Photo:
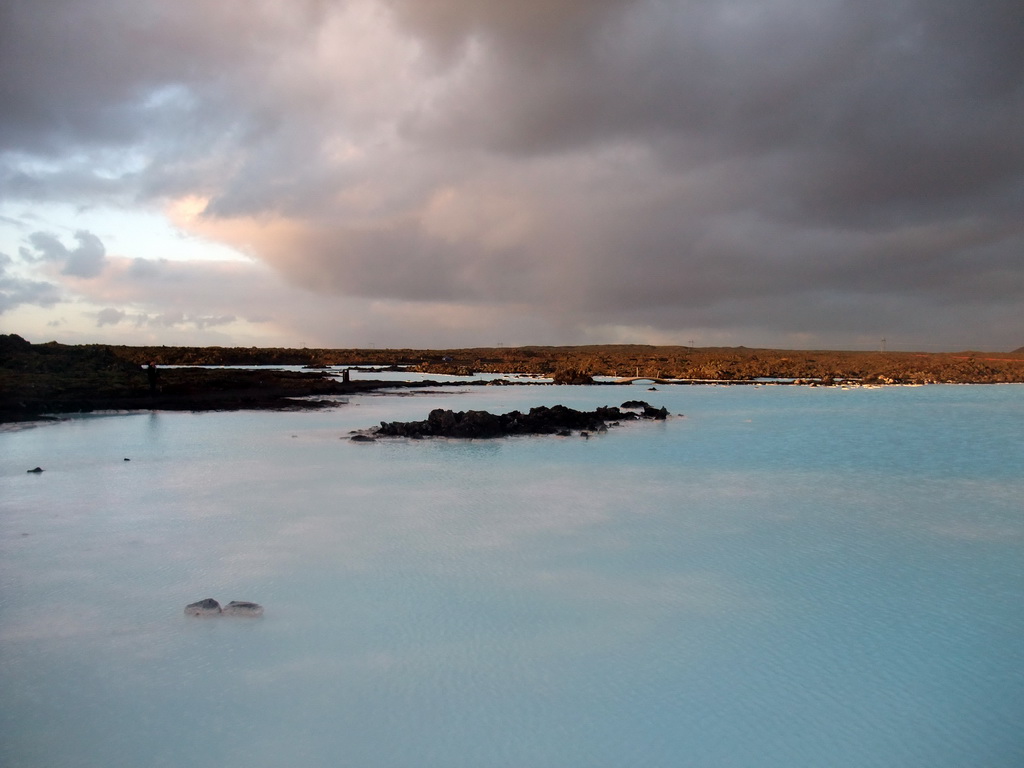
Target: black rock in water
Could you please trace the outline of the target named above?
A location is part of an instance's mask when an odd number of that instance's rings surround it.
[[[222,611],[224,615],[229,615],[249,617],[258,617],[263,615],[264,610],[262,606],[256,603],[247,601],[232,601],[224,607]]]
[[[221,607],[217,600],[211,598],[207,598],[190,604],[185,607],[185,614],[193,616],[202,616],[219,615],[222,611]]]
[[[629,400],[624,402],[620,406],[620,408],[627,409],[641,409],[646,408],[651,406],[646,401],[640,400]]]
[[[40,467],[36,467],[32,469],[28,470],[27,469],[27,473],[33,473],[38,474],[43,472],[44,470]]]
[[[668,415],[667,408],[663,407],[659,409],[649,406],[645,406],[641,417],[646,419],[661,420],[666,420]]]

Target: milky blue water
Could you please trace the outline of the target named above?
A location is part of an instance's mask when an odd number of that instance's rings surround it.
[[[79,418],[56,425],[0,432],[0,767],[89,766],[326,766],[478,768],[669,766],[1020,767],[1024,753],[1024,385],[862,389],[775,387],[493,387],[400,396],[359,396],[334,411],[303,413],[162,413]],[[424,418],[432,407],[502,410],[559,403],[588,408],[639,397],[683,415],[662,423],[627,424],[595,437],[351,443],[346,433],[386,420]],[[185,617],[184,604],[207,597],[258,601],[266,610],[263,619]]]

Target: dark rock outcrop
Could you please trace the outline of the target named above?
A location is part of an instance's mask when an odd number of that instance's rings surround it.
[[[190,368],[140,367],[113,348],[99,345],[70,346],[53,343],[33,345],[17,336],[0,334],[0,423],[37,419],[57,414],[80,413],[102,410],[286,410],[328,408],[340,404],[338,396],[409,384],[403,382],[361,381],[341,381],[326,372]],[[147,360],[159,360],[155,355]]]
[[[429,437],[478,438],[494,438],[514,435],[545,434],[569,435],[573,430],[592,433],[606,431],[608,423],[642,419],[664,420],[668,416],[667,408],[656,409],[644,403],[640,414],[608,406],[600,407],[593,411],[579,411],[562,405],[534,407],[527,414],[517,411],[497,415],[484,411],[455,412],[450,410],[434,409],[425,421],[399,422],[382,422],[376,432],[377,436],[420,438]]]
[[[594,381],[591,375],[586,372],[573,367],[564,367],[555,371],[552,377],[553,383],[557,385],[592,385]]]
[[[668,415],[667,408],[663,407],[659,409],[649,406],[645,406],[640,418],[656,420],[666,420]]]
[[[221,607],[217,600],[211,598],[207,598],[187,605],[184,610],[186,615],[195,616],[205,616],[220,615],[222,611]]]
[[[259,617],[263,615],[263,607],[257,603],[246,601],[232,601],[222,608],[222,613],[225,615],[248,617]]]
[[[668,415],[667,409],[663,407],[659,409],[655,408],[645,401],[639,400],[630,400],[625,402],[620,406],[622,409],[635,410],[639,410],[642,412],[641,417],[646,419],[659,420],[665,420]]]

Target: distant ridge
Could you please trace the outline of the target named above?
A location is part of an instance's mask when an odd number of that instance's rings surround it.
[[[1011,354],[972,350],[950,353],[880,351],[776,350],[736,347],[597,345],[561,347],[499,347],[438,350],[390,349],[316,349],[193,347],[33,344],[14,334],[0,334],[0,422],[21,420],[41,414],[118,410],[248,410],[289,407],[319,407],[311,404],[333,402],[316,398],[381,387],[372,374],[380,369],[434,375],[491,374],[499,378],[521,374],[544,377],[555,383],[585,384],[598,377],[660,381],[774,383],[783,381],[814,386],[955,383],[1024,383],[1024,347]],[[159,367],[159,380],[154,393],[142,368],[151,362]],[[339,369],[365,371],[350,381],[338,381]],[[310,370],[264,370],[268,367],[302,367]]]

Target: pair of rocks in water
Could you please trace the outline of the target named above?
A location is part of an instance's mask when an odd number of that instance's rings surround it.
[[[185,614],[191,616],[203,616],[226,615],[249,617],[258,617],[263,615],[263,607],[257,603],[245,601],[233,601],[222,607],[216,599],[207,598],[190,604],[185,607]]]

